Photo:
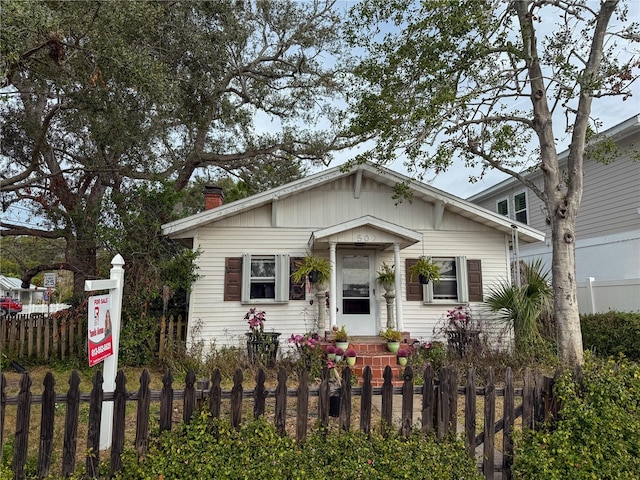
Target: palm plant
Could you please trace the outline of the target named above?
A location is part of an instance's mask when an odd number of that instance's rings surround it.
[[[539,320],[551,312],[553,305],[553,292],[549,281],[550,274],[549,270],[544,268],[541,259],[536,260],[525,265],[522,271],[522,285],[518,286],[505,282],[491,289],[489,294],[484,301],[491,310],[498,313],[498,318],[513,327],[515,340],[516,352],[524,354],[534,353],[535,349],[543,343],[543,338],[541,334]]]

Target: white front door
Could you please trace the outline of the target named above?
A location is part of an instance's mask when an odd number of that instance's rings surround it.
[[[338,289],[337,304],[337,322],[338,326],[344,325],[350,335],[374,335],[378,333],[377,328],[375,302],[375,271],[374,267],[375,253],[371,251],[357,251],[339,250],[337,257],[337,284]]]

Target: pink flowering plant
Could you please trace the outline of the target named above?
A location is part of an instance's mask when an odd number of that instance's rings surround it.
[[[471,330],[478,330],[479,326],[477,322],[474,321],[471,311],[467,305],[463,306],[461,305],[447,311],[446,316],[446,325],[445,330],[450,331],[463,332]]]
[[[258,337],[264,332],[265,312],[252,307],[245,315],[244,319],[248,322],[251,335]]]
[[[308,370],[311,378],[319,378],[324,364],[325,353],[320,346],[320,336],[316,333],[308,333],[304,334],[293,334],[289,337],[288,342],[295,345],[298,355],[298,364],[300,367]]]

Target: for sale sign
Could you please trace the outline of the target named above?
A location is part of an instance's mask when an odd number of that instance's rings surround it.
[[[110,295],[100,295],[89,297],[88,312],[88,346],[89,366],[92,366],[102,361],[113,354],[112,337],[112,325],[110,309]]]

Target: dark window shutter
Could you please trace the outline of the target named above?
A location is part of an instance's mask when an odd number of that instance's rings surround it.
[[[224,301],[241,301],[242,283],[242,257],[231,257],[225,259],[224,297]]]
[[[469,302],[479,302],[483,301],[482,271],[481,266],[481,260],[477,259],[478,260],[467,260],[468,280],[468,284]]]
[[[409,268],[416,263],[417,263],[418,259],[406,259],[405,264],[406,288],[407,296],[406,301],[423,301],[423,286],[416,277],[413,282],[410,279]]]
[[[296,283],[291,276],[297,269],[297,264],[303,260],[302,257],[290,257],[290,263],[289,280],[290,284],[289,293],[289,300],[305,300],[306,297],[305,292],[305,282],[300,283]]]

